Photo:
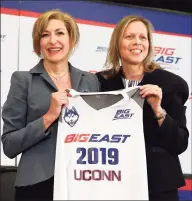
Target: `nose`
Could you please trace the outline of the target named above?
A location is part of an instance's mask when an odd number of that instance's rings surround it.
[[[55,34],[53,32],[50,36],[50,41],[48,41],[52,44],[55,44],[57,42],[57,38]]]
[[[139,37],[135,37],[134,41],[133,42],[134,45],[141,45],[141,41]]]

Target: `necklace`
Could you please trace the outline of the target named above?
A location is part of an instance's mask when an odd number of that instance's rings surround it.
[[[64,77],[67,75],[68,71],[66,72],[65,73],[65,74],[61,76],[53,76],[52,74],[48,73],[49,75],[57,81],[59,81]]]

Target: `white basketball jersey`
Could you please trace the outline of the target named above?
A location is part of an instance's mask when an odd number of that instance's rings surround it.
[[[143,129],[143,99],[139,96],[138,87],[133,87],[118,91],[94,93],[78,93],[71,89],[72,97],[69,98],[69,104],[63,109],[58,126],[57,144],[55,165],[54,186],[54,200],[148,200],[148,189],[145,147]]]

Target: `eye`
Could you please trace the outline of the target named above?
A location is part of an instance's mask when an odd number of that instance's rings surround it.
[[[128,35],[126,36],[125,37],[125,38],[130,39],[134,38],[133,37],[132,35]]]
[[[41,38],[49,36],[47,35],[49,34],[45,33],[41,35]]]
[[[57,32],[58,35],[64,35],[64,33],[60,31],[61,32]]]
[[[148,38],[144,36],[141,36],[141,37],[142,40],[146,40]]]

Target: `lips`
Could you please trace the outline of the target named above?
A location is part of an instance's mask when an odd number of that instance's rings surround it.
[[[130,50],[133,54],[134,53],[138,54],[142,52],[142,50],[138,49],[132,49]]]
[[[52,48],[54,47],[50,48],[47,49],[49,53],[54,54],[59,53],[60,52],[62,48],[58,47],[56,47]]]
[[[63,48],[57,47],[53,48],[48,48],[48,51],[59,51]]]

